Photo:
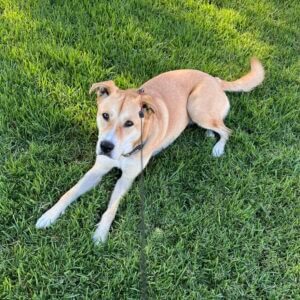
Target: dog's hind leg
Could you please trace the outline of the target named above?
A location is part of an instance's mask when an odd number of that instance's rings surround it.
[[[218,133],[220,137],[219,141],[215,145],[212,152],[213,156],[217,157],[221,156],[224,152],[225,145],[229,137],[231,130],[225,126],[223,120],[226,116],[229,110],[230,105],[228,99],[226,95],[220,87],[219,83],[213,78],[207,78],[200,84],[196,87],[190,95],[188,100],[187,107],[188,113],[193,122],[202,127],[208,130],[209,134],[212,131]]]
[[[220,138],[218,142],[214,145],[212,152],[213,156],[218,157],[222,155],[223,155],[224,151],[225,145],[229,137],[230,133],[231,130],[224,125],[223,121],[219,120],[220,121],[212,120],[211,121],[206,127],[210,126],[210,129],[219,134]]]
[[[98,156],[94,165],[83,177],[80,181],[61,197],[59,201],[51,208],[42,215],[38,220],[36,224],[36,228],[45,228],[49,226],[55,222],[60,215],[64,213],[65,209],[80,196],[88,191],[99,183],[104,175],[110,171],[114,166],[113,160],[112,160],[105,156],[101,155],[102,156]]]

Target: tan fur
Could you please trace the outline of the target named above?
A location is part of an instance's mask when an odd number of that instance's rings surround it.
[[[221,80],[221,85],[224,91],[228,91],[237,92],[241,91],[248,92],[260,84],[261,84],[264,79],[264,70],[260,62],[257,58],[252,58],[251,61],[251,70],[249,73],[237,80],[232,82],[224,81],[226,80]]]
[[[230,107],[229,102],[224,90],[237,91],[249,91],[262,82],[264,77],[264,70],[258,59],[254,58],[251,61],[251,71],[246,75],[236,81],[230,82],[219,79],[202,72],[194,70],[180,70],[167,72],[155,77],[144,84],[143,87],[146,94],[150,95],[157,106],[164,105],[167,109],[167,114],[160,116],[169,120],[166,131],[163,136],[157,137],[163,145],[168,144],[178,137],[178,136],[186,126],[190,120],[202,127],[217,132],[225,142],[229,138],[230,130],[225,126],[223,121],[227,114]],[[160,144],[153,147],[160,147]],[[217,152],[215,156],[219,156]]]
[[[225,145],[230,135],[230,129],[225,126],[224,121],[230,107],[228,99],[224,91],[250,91],[264,80],[264,70],[261,63],[255,57],[251,61],[251,71],[240,79],[230,82],[220,79],[196,70],[179,70],[163,73],[153,78],[142,85],[144,93],[140,94],[136,89],[123,90],[118,88],[112,80],[93,84],[89,93],[96,92],[98,109],[97,116],[97,125],[99,129],[99,135],[96,150],[96,163],[73,188],[64,194],[56,204],[39,218],[36,225],[37,228],[44,228],[55,222],[68,206],[79,197],[101,181],[102,177],[115,167],[122,169],[122,175],[114,189],[107,209],[102,216],[94,236],[94,241],[97,243],[106,241],[111,224],[115,217],[120,200],[130,187],[135,178],[148,163],[150,158],[173,142],[191,121],[208,130],[208,135],[212,137],[212,131],[219,134],[220,138],[213,148],[213,156],[219,156],[223,154]],[[145,116],[142,120],[143,124],[143,139],[145,143],[143,150],[143,165],[141,167],[140,152],[134,152],[130,154],[141,142],[141,120],[138,112],[143,109]],[[113,143],[114,147],[109,153],[103,152],[101,144],[102,141]],[[127,121],[132,121],[133,125],[129,127],[125,126]],[[103,114],[109,114],[109,119],[105,119]]]

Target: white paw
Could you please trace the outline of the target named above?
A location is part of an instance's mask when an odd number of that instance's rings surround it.
[[[225,145],[221,143],[218,142],[213,148],[212,153],[213,156],[215,157],[219,157],[223,155],[224,153],[224,147]]]
[[[105,226],[102,226],[99,224],[93,236],[93,240],[96,245],[98,245],[102,243],[105,243],[107,239],[109,231],[109,228],[105,228]]]
[[[206,130],[206,137],[215,138],[215,135],[213,131],[211,130]]]
[[[51,208],[41,216],[38,220],[36,224],[36,228],[46,228],[50,226],[51,224],[55,223],[55,222],[62,212],[58,211],[55,209]]]

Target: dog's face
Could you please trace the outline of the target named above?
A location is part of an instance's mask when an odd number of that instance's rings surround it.
[[[153,119],[154,109],[151,104],[151,97],[146,95],[141,95],[135,90],[130,89],[126,90],[121,90],[115,85],[113,81],[107,81],[93,84],[89,93],[96,92],[97,96],[97,105],[98,109],[97,114],[97,126],[99,131],[96,152],[97,155],[105,155],[113,159],[117,160],[122,156],[126,156],[141,143],[141,120],[139,116],[139,112],[142,108],[145,116],[143,120],[143,141],[147,140],[147,138],[151,124]]]

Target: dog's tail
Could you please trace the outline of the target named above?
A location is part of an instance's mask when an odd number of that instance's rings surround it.
[[[223,80],[218,78],[219,81],[223,90],[226,91],[237,92],[241,91],[248,92],[252,90],[254,88],[262,83],[264,79],[264,69],[260,61],[256,58],[252,58],[251,61],[251,71],[239,79],[231,82]]]

